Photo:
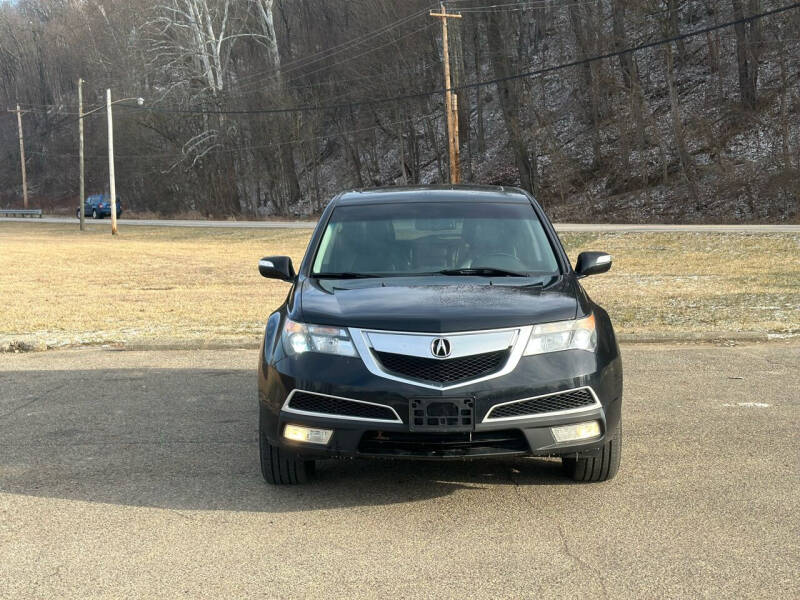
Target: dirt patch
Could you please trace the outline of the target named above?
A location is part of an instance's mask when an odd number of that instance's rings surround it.
[[[43,351],[48,349],[47,345],[40,341],[12,340],[10,341],[0,342],[0,353],[19,353]]]

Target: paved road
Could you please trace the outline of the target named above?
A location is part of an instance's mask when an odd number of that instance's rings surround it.
[[[621,473],[612,483],[578,486],[562,478],[554,461],[516,460],[448,464],[341,461],[323,463],[317,481],[302,488],[270,488],[261,481],[256,460],[255,351],[144,352],[66,351],[0,357],[0,598],[175,597],[452,598],[800,598],[800,457],[796,444],[800,420],[800,345],[771,344],[728,348],[629,345],[623,349],[626,372],[625,443]]]
[[[800,233],[800,225],[701,225],[629,224],[581,224],[559,223],[555,228],[561,232],[690,232],[743,233]],[[120,227],[127,226],[201,227],[212,228],[291,228],[300,229],[313,228],[317,222],[307,221],[212,221],[190,220],[155,220],[151,219],[133,220],[119,219]],[[77,219],[62,217],[44,217],[40,219],[0,217],[0,222],[24,222],[68,224],[77,225]],[[108,219],[95,221],[89,218],[86,222],[90,225],[110,227]]]

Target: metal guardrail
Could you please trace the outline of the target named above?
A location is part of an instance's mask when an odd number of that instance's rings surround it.
[[[14,216],[19,217],[35,217],[42,218],[42,209],[0,209],[0,216],[5,216],[10,217]]]

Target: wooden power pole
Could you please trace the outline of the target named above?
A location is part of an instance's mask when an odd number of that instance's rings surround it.
[[[431,10],[429,15],[441,19],[442,25],[443,54],[445,89],[445,110],[447,121],[449,155],[450,167],[450,182],[454,184],[460,182],[459,143],[457,111],[457,95],[451,91],[450,64],[448,43],[447,22],[448,18],[462,18],[459,13],[448,13],[443,2],[440,13],[436,13]]]
[[[26,170],[22,121],[21,119],[23,112],[20,108],[19,104],[16,105],[16,110],[9,110],[9,112],[16,112],[18,124],[18,131],[21,161],[21,168],[23,192],[24,209],[28,209],[28,198],[27,185]]]

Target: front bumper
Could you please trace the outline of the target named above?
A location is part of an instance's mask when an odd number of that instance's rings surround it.
[[[601,450],[607,436],[615,434],[620,421],[622,386],[622,369],[617,347],[606,352],[592,353],[575,350],[522,358],[513,371],[499,377],[450,390],[434,390],[377,376],[366,369],[360,358],[347,358],[310,353],[296,357],[283,357],[274,364],[267,364],[262,350],[259,373],[260,429],[270,442],[311,458],[348,456],[432,459],[465,459],[482,457],[523,455],[544,456],[590,455]],[[392,420],[367,420],[287,411],[286,400],[294,390],[298,390],[389,406],[397,417]],[[502,420],[485,420],[492,407],[508,402],[589,387],[598,401],[591,406],[572,411],[557,411]],[[433,397],[446,401],[470,399],[473,413],[469,427],[416,431],[412,423],[412,401]],[[552,426],[599,420],[602,435],[585,441],[557,443],[551,432]],[[335,430],[327,445],[293,442],[282,437],[287,424]]]

